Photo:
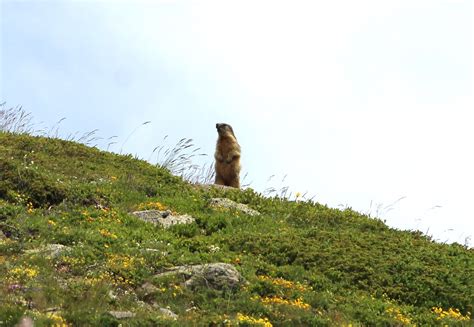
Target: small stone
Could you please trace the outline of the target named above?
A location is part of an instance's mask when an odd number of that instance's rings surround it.
[[[153,294],[151,293],[156,293],[158,290],[158,288],[151,283],[147,282],[141,286],[141,288],[145,294],[146,295]]]
[[[66,251],[70,250],[70,248],[61,244],[49,244],[47,245],[36,249],[26,250],[25,253],[30,254],[36,254],[41,253],[48,257],[53,258],[53,259],[58,257]]]
[[[233,209],[243,212],[245,214],[252,216],[256,216],[260,215],[260,213],[244,204],[238,203],[229,199],[225,198],[212,198],[210,201],[210,205],[214,207],[222,208]]]
[[[109,290],[108,295],[109,299],[114,300],[118,299],[117,298],[117,295],[111,290]]]
[[[159,308],[160,313],[161,311],[162,316],[169,319],[176,320],[178,319],[178,315],[173,312],[170,310],[166,308]]]
[[[188,215],[175,215],[169,210],[165,211],[155,210],[146,210],[144,211],[140,211],[132,212],[132,214],[142,220],[156,225],[160,225],[164,228],[168,228],[174,225],[179,224],[190,224],[195,222],[195,218]]]
[[[69,250],[70,248],[61,244],[50,244],[46,246],[45,250],[48,252],[49,252],[50,257],[54,258],[58,257],[64,252]]]
[[[245,281],[241,274],[237,271],[233,265],[224,263],[214,263],[210,264],[189,266],[179,266],[171,268],[170,271],[155,276],[158,277],[177,275],[181,276],[185,281],[183,286],[190,288],[194,288],[198,286],[203,286],[216,289],[234,289],[241,285]]]
[[[109,311],[108,313],[112,316],[117,319],[124,319],[131,318],[135,317],[135,313],[133,313],[129,311]]]
[[[193,184],[194,188],[198,189],[202,189],[208,191],[212,189],[231,190],[239,190],[235,188],[234,187],[222,185],[214,184]]]

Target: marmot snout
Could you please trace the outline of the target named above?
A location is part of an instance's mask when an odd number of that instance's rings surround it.
[[[233,130],[230,125],[222,123],[217,123],[216,128],[218,133],[218,137],[215,154],[215,169],[216,175],[215,184],[240,188],[240,159],[241,151]]]

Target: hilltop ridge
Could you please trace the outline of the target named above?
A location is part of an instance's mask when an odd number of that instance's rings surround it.
[[[315,202],[265,197],[251,189],[241,190],[195,187],[164,169],[126,155],[119,155],[65,140],[0,132],[0,275],[5,276],[0,283],[0,324],[12,326],[25,316],[33,318],[37,325],[114,326],[121,324],[132,326],[162,325],[169,326],[414,326],[472,325],[471,313],[474,305],[474,250],[458,244],[439,244],[419,232],[402,231],[387,227],[382,221],[348,209],[333,209]],[[214,264],[232,265],[245,280],[240,286],[220,289],[205,284],[189,288],[181,275],[163,274],[178,267]],[[194,223],[163,228],[138,219],[131,212],[147,208],[194,216]],[[233,208],[217,208],[210,203],[216,196],[247,205],[261,214],[254,216]]]

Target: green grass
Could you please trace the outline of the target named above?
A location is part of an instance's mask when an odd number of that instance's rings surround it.
[[[0,326],[13,326],[25,315],[35,318],[37,327],[65,323],[75,326],[222,326],[226,325],[323,326],[471,326],[474,320],[468,320],[474,304],[474,251],[458,244],[438,244],[420,233],[390,229],[381,221],[353,211],[333,209],[311,201],[292,201],[277,197],[266,197],[251,190],[202,189],[186,182],[164,169],[126,155],[118,155],[64,140],[0,132],[0,273],[3,277],[0,283]],[[249,283],[237,290],[185,289],[178,278],[160,278],[156,275],[176,265],[209,263],[224,262],[234,264]],[[177,213],[189,214],[196,218],[196,224],[163,229],[143,222],[129,214],[134,210],[161,205]],[[246,204],[261,212],[261,216],[253,217],[234,211],[217,210],[208,204],[211,197],[224,197]],[[70,248],[55,258],[29,251],[42,248],[48,244],[61,244]],[[177,321],[163,318],[153,304],[169,308],[180,316]],[[132,311],[136,317],[120,321],[107,314],[108,311]],[[147,281],[157,288],[149,294],[140,287]]]

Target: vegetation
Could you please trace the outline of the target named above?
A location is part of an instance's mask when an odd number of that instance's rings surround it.
[[[474,251],[458,244],[439,244],[418,232],[399,231],[389,228],[381,221],[348,209],[340,210],[297,198],[267,197],[248,189],[242,191],[199,187],[171,174],[167,169],[124,155],[113,154],[70,141],[0,131],[0,275],[0,325],[13,326],[25,315],[34,319],[37,326],[119,326],[316,326],[470,326],[474,299]],[[217,290],[206,287],[190,290],[176,277],[158,278],[157,274],[173,266],[216,262],[232,263],[248,282],[237,290]],[[142,221],[129,213],[141,209],[166,209],[196,217],[196,223],[164,229]],[[245,204],[261,212],[261,216],[249,216],[237,211],[216,209],[208,204],[212,197],[224,197]],[[135,316],[120,320],[110,315],[109,311],[131,311]],[[68,249],[53,255],[45,250],[51,244],[61,244]],[[163,315],[156,307],[168,308],[178,315],[177,321]],[[152,292],[143,290],[146,283],[154,285]]]

